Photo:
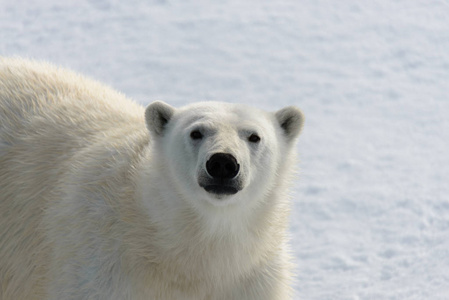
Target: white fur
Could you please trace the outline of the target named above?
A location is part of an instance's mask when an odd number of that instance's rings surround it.
[[[289,207],[286,190],[294,160],[294,142],[301,129],[303,117],[298,109],[291,107],[271,113],[240,105],[217,103],[199,103],[176,109],[162,102],[154,102],[146,110],[109,88],[75,74],[46,64],[17,59],[1,58],[0,63],[0,236],[0,299],[66,299],[239,300],[290,299],[290,266],[286,236],[286,223]],[[240,165],[239,179],[243,189],[234,195],[218,195],[207,192],[198,184],[204,171],[206,161],[216,152],[231,153]],[[192,140],[189,132],[198,127],[205,136],[199,141]],[[262,139],[257,143],[248,142],[248,138],[254,132]]]

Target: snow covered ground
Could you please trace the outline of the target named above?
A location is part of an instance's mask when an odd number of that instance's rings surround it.
[[[346,1],[314,0],[288,1],[224,0],[214,3],[204,0],[96,0],[62,1],[54,0],[12,1],[0,0],[0,55],[16,55],[47,60],[75,70],[107,83],[143,104],[159,98],[177,106],[200,100],[214,100],[245,103],[271,110],[294,104],[303,109],[308,120],[298,146],[300,157],[300,175],[294,186],[294,206],[291,222],[292,244],[297,266],[296,298],[317,300],[336,299],[449,299],[449,0],[404,0]]]

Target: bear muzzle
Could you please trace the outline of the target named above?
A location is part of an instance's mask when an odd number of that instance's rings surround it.
[[[206,170],[207,176],[200,176],[200,186],[204,188],[207,192],[219,195],[231,195],[235,194],[242,189],[240,181],[238,178],[240,167],[237,160],[233,155],[226,153],[214,153],[206,163]]]

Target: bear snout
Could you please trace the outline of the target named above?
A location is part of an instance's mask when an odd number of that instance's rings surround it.
[[[235,178],[239,172],[240,166],[237,162],[236,158],[232,155],[227,153],[216,153],[210,157],[206,164],[206,171],[212,178],[222,180]]]
[[[237,160],[233,155],[226,153],[214,153],[206,163],[204,173],[201,174],[199,178],[199,185],[207,191],[207,192],[218,195],[231,195],[235,194],[243,188],[241,176],[238,176],[240,172],[240,166],[237,161]]]

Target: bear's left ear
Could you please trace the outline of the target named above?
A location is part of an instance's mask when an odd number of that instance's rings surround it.
[[[160,136],[163,135],[163,131],[175,112],[175,108],[161,101],[155,101],[147,106],[145,113],[145,117],[147,128],[153,133]]]
[[[302,129],[304,122],[304,116],[301,110],[296,107],[292,106],[288,106],[276,112],[275,115],[279,125],[284,132],[286,137],[291,140],[297,137],[300,133]]]

